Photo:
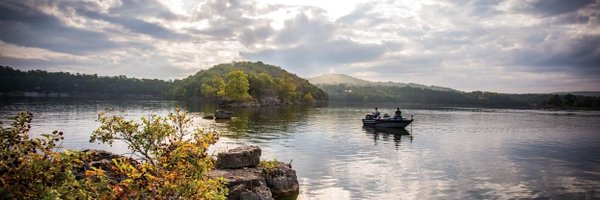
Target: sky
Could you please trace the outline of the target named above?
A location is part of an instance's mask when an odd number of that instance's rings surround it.
[[[566,91],[600,91],[600,0],[461,0],[379,1],[273,0],[251,1],[225,0],[99,0],[95,1],[49,0],[2,0],[0,4],[0,64],[23,70],[35,69],[104,75],[122,75],[141,78],[180,79],[217,64],[235,61],[260,61],[281,67],[304,78],[330,73],[340,73],[371,81],[389,81],[442,86],[467,91],[478,90],[515,93],[536,93]]]

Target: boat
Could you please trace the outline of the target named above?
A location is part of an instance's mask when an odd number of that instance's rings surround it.
[[[367,114],[363,120],[362,118],[363,125],[366,126],[371,126],[385,128],[404,128],[406,127],[413,122],[412,116],[411,115],[411,119],[406,118],[399,116],[401,117],[386,117],[384,116],[383,118],[375,117],[371,114]]]

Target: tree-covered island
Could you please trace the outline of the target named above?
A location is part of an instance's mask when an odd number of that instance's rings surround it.
[[[310,104],[327,101],[327,94],[322,90],[308,82],[308,81],[286,71],[279,67],[258,62],[232,62],[234,63],[220,64],[209,69],[200,71],[184,79],[174,81],[170,89],[165,95],[170,99],[185,100],[208,100],[217,102],[227,105],[258,106],[256,105],[264,106],[284,104]]]

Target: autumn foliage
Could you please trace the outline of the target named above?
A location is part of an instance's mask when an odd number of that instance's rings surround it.
[[[98,120],[102,125],[91,135],[91,142],[96,142],[112,144],[117,139],[127,144],[135,160],[126,157],[112,159],[112,163],[103,167],[95,167],[89,164],[92,160],[89,152],[59,150],[64,134],[56,131],[51,134],[44,134],[37,138],[30,138],[30,125],[33,115],[27,112],[20,113],[9,127],[0,127],[0,149],[2,158],[0,162],[0,199],[140,199],[225,199],[227,194],[224,179],[209,179],[206,173],[214,168],[214,160],[207,152],[207,148],[218,140],[218,134],[190,128],[191,118],[185,113],[178,109],[167,117],[161,117],[152,115],[148,118],[142,118],[141,122],[125,119],[121,116],[111,116],[104,113],[99,114]]]

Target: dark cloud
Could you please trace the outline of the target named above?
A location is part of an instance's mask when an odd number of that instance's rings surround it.
[[[566,70],[580,74],[592,74],[600,77],[600,36],[585,36],[580,38],[568,39],[561,39],[557,38],[554,40],[564,40],[566,41],[552,43],[552,45],[539,46],[543,49],[528,49],[515,52],[516,59],[514,64],[530,66],[530,69],[536,69],[542,71],[547,71]]]
[[[92,11],[84,8],[76,8],[78,11],[78,13],[88,18],[93,19],[100,20],[108,22],[119,25],[125,29],[130,30],[134,32],[148,35],[156,38],[170,40],[180,40],[189,39],[190,37],[186,35],[177,33],[165,28],[160,25],[135,18],[119,16],[115,16]]]
[[[34,7],[20,1],[4,1],[0,3],[0,25],[3,29],[0,29],[0,39],[6,42],[22,46],[42,48],[54,51],[75,54],[82,54],[116,48],[120,46],[118,43],[111,41],[109,37],[105,34],[98,32],[67,26],[59,18],[44,13]]]
[[[516,10],[529,13],[530,13],[544,17],[554,16],[575,11],[591,4],[598,3],[598,0],[534,0],[527,5]]]

